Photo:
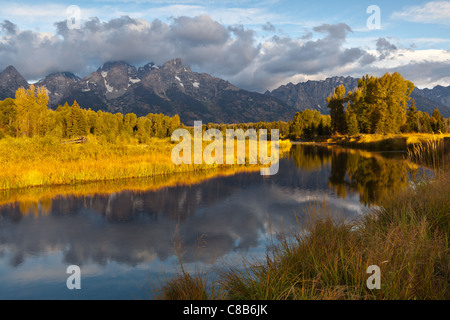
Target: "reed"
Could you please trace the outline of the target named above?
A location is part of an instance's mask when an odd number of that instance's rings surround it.
[[[413,139],[409,140],[407,154],[408,160],[428,167],[438,172],[443,166],[443,161],[445,153],[444,146],[444,141],[441,137],[433,135],[433,136],[423,142],[419,140]]]

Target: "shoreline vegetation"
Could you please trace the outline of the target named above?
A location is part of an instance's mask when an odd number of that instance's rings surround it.
[[[22,214],[35,216],[46,215],[51,211],[52,199],[63,198],[102,196],[108,196],[113,193],[128,191],[135,193],[158,191],[163,188],[185,186],[190,186],[201,183],[207,180],[232,175],[251,172],[260,173],[261,166],[256,165],[214,167],[206,170],[189,171],[181,173],[172,173],[164,175],[156,175],[148,177],[111,180],[78,183],[66,185],[50,185],[16,189],[0,190],[0,207],[10,206],[19,207]],[[305,154],[303,147],[309,147],[310,143],[300,143],[304,146],[297,147],[286,152],[286,157],[290,158],[300,170],[313,171],[325,164],[330,166],[333,173],[333,163],[344,167],[348,175],[354,180],[350,188],[360,194],[360,202],[369,206],[377,203],[379,199],[386,194],[383,190],[392,189],[400,189],[407,185],[407,176],[410,175],[416,179],[420,165],[405,159],[404,153],[391,160],[381,153],[359,149],[349,148],[333,145],[326,145],[311,143],[315,151]],[[346,184],[342,176],[342,181],[338,178],[330,181],[330,187],[334,189],[339,197],[346,197],[347,191],[342,186]],[[372,192],[367,193],[363,188],[370,181]],[[356,162],[361,168],[357,172],[353,169]],[[378,172],[376,178],[371,175],[372,169]],[[318,155],[316,146],[322,150]],[[343,153],[348,154],[348,157],[342,157]],[[327,156],[323,155],[326,149]],[[344,158],[345,165],[341,162]]]
[[[247,169],[259,169],[263,166],[248,164],[248,157],[246,157],[246,164],[238,165],[176,164],[171,161],[171,152],[174,145],[169,139],[151,138],[146,144],[113,144],[106,142],[99,142],[95,136],[88,136],[86,143],[80,144],[61,143],[59,139],[49,137],[17,138],[6,138],[0,140],[0,161],[3,169],[0,173],[0,191],[26,188],[83,184],[88,182],[115,181],[163,176],[186,173],[194,173],[215,171],[219,174],[223,172],[240,171]],[[280,156],[289,151],[291,146],[290,142],[286,140],[279,140],[279,146]],[[270,150],[270,140],[267,145]]]
[[[208,271],[197,270],[192,274],[185,271],[181,259],[178,275],[168,281],[154,293],[156,299],[165,300],[414,300],[448,300],[450,296],[448,285],[450,272],[449,266],[450,204],[450,164],[450,153],[448,149],[445,154],[435,155],[443,158],[439,162],[440,168],[434,178],[427,178],[406,187],[381,200],[380,204],[356,221],[336,220],[327,203],[311,203],[308,211],[304,212],[306,224],[298,225],[298,232],[292,236],[281,234],[272,248],[267,248],[266,258],[256,262],[248,262],[243,258],[244,268],[239,269],[227,266],[224,271],[217,271],[212,281]],[[372,265],[380,266],[381,289],[367,289],[368,268]],[[430,153],[437,150],[422,148],[407,153],[409,158],[429,165]]]
[[[222,165],[175,165],[171,160],[171,135],[176,129],[183,128],[192,132],[193,128],[182,124],[178,115],[149,114],[139,117],[133,113],[112,113],[81,108],[75,100],[72,105],[66,103],[55,110],[48,109],[49,99],[45,88],[36,88],[32,85],[29,89],[19,88],[14,99],[8,98],[0,102],[0,190],[7,190],[52,185],[56,186],[99,181],[111,181],[199,171],[222,168]],[[232,124],[219,124],[209,123],[202,126],[202,130],[218,129],[225,138],[228,129],[257,130],[266,129],[270,140],[271,129],[279,129],[280,151],[289,150],[292,141],[303,140],[381,151],[419,149],[421,145],[440,144],[441,137],[448,142],[450,135],[446,133],[450,125],[450,119],[444,119],[437,108],[431,116],[416,110],[415,101],[407,108],[414,85],[397,73],[387,74],[380,78],[366,76],[359,80],[357,91],[346,93],[343,85],[336,87],[334,94],[328,100],[329,115],[322,115],[319,111],[307,110],[297,112],[290,122],[267,122]],[[248,163],[248,151],[245,157]],[[82,143],[67,143],[75,141]]]
[[[111,182],[125,186],[127,181],[133,185],[135,180],[154,178],[160,180],[170,180],[172,185],[178,180],[182,185],[187,175],[213,177],[215,173],[218,175],[236,173],[249,170],[254,171],[259,170],[261,166],[248,164],[248,149],[246,153],[247,164],[243,165],[193,165],[174,165],[171,160],[171,150],[174,145],[169,138],[151,138],[146,144],[107,143],[90,134],[85,143],[71,144],[52,137],[8,138],[0,139],[0,161],[2,168],[0,175],[0,191],[3,195],[0,203],[8,203],[8,198],[14,199],[14,194],[36,193],[32,189],[46,188],[83,187],[96,191],[87,185]],[[421,157],[413,154],[421,150],[436,149],[440,153],[450,149],[450,134],[405,134],[401,135],[362,135],[355,137],[341,135],[304,142],[331,146],[335,145],[350,148],[373,151],[406,151],[413,162],[436,169],[440,158],[431,156],[427,163],[419,161]],[[280,140],[280,156],[286,154],[294,143],[288,140]],[[428,152],[432,155],[436,152]]]
[[[428,133],[407,133],[403,134],[390,134],[386,135],[370,134],[361,134],[356,136],[342,135],[337,135],[315,140],[319,143],[324,143],[328,145],[338,145],[346,147],[369,150],[376,151],[407,151],[415,146],[422,145],[422,146],[431,144],[444,145],[450,148],[450,133],[443,134],[443,133],[438,134]]]

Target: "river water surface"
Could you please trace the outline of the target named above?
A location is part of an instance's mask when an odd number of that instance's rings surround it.
[[[337,217],[356,219],[373,207],[386,195],[405,187],[417,173],[417,167],[405,161],[403,153],[378,153],[317,146],[294,145],[288,157],[281,159],[279,173],[269,177],[260,176],[259,171],[203,179],[189,183],[158,184],[153,181],[140,181],[139,188],[127,186],[127,182],[103,184],[90,194],[90,185],[65,188],[11,192],[0,195],[0,299],[150,299],[163,281],[177,273],[180,258],[186,270],[210,270],[227,266],[240,267],[243,256],[248,261],[263,259],[268,246],[274,242],[278,232],[289,233],[301,229],[302,220],[312,205],[326,204]],[[68,265],[79,265],[81,272],[81,290],[69,290],[65,283],[69,276],[66,272]]]

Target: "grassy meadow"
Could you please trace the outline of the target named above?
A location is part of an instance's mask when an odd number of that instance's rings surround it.
[[[0,172],[0,190],[45,186],[72,185],[83,183],[99,181],[117,181],[122,179],[139,178],[182,173],[224,169],[226,165],[188,164],[177,165],[172,162],[171,152],[174,145],[169,138],[153,138],[145,144],[119,143],[111,143],[100,141],[94,136],[88,136],[86,143],[78,144],[62,143],[60,139],[49,137],[17,138],[6,138],[0,140],[0,161],[2,170]],[[280,153],[290,150],[290,143],[286,141],[280,141]],[[232,165],[236,168],[249,165]]]

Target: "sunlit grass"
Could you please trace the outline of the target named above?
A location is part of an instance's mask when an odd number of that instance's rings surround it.
[[[430,136],[426,141],[422,141],[414,136],[409,142],[407,155],[409,160],[420,164],[428,167],[432,169],[438,174],[440,170],[443,166],[443,162],[445,157],[444,140],[438,136],[433,135],[430,139]]]
[[[154,138],[146,144],[112,144],[105,142],[100,142],[93,136],[89,136],[86,144],[63,144],[58,139],[50,138],[8,138],[0,140],[0,190],[53,185],[72,185],[82,183],[98,181],[117,181],[122,179],[139,178],[188,172],[196,172],[222,169],[227,165],[187,164],[176,165],[172,162],[171,153],[174,144],[168,139],[160,139]],[[290,149],[290,143],[280,141],[280,153]],[[244,166],[249,166],[248,162]]]
[[[327,143],[332,144],[338,144],[358,148],[363,148],[372,150],[389,151],[406,151],[410,146],[421,143],[422,144],[426,144],[435,141],[439,141],[445,138],[450,138],[450,133],[442,134],[412,133],[406,133],[404,134],[388,134],[384,135],[378,134],[362,134],[355,136],[337,135],[327,139]]]
[[[0,189],[8,189],[49,185],[66,185],[91,181],[116,180],[127,178],[136,178],[171,173],[201,170],[205,167],[201,165],[189,167],[185,166],[177,166],[172,163],[170,156],[170,142],[156,139],[150,145],[126,145],[118,146],[105,143],[100,144],[92,136],[87,143],[78,145],[62,144],[58,141],[33,138],[34,139],[5,139],[0,142],[0,158],[2,169],[0,173]]]

